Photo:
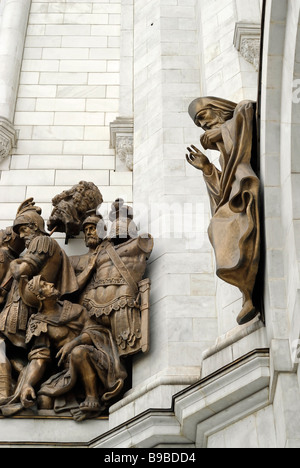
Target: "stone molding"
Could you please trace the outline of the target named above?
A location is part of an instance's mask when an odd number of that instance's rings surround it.
[[[253,23],[237,22],[235,28],[234,39],[233,43],[236,48],[241,54],[247,62],[251,63],[258,72],[259,67],[260,55],[261,28],[261,25]]]
[[[216,341],[215,345],[208,349],[203,352],[202,356],[203,360],[207,359],[220,352],[242,339],[246,338],[247,336],[251,335],[261,329],[264,329],[264,324],[259,318],[255,318],[253,321],[241,326],[239,326],[229,331],[225,334],[219,337]]]
[[[16,146],[17,138],[17,132],[12,124],[9,120],[5,118],[0,116],[0,159],[4,159],[11,154],[12,149]]]
[[[129,117],[118,117],[115,121],[110,124],[110,147],[116,150],[116,169],[124,169],[120,166],[120,162],[122,163],[121,166],[126,167],[128,171],[133,171],[133,159],[134,143],[134,139],[133,135],[134,129],[133,119]]]
[[[84,431],[82,425],[74,422],[72,418],[59,418],[49,415],[47,410],[44,410],[44,414],[36,418],[34,415],[25,417],[21,416],[10,418],[0,418],[0,431],[1,435],[0,448],[89,448],[91,441],[103,434],[107,433],[109,423],[108,418],[103,417],[88,421],[84,426]]]
[[[92,448],[132,448],[155,447],[159,445],[179,444],[188,447],[205,448],[207,444],[207,439],[209,435],[239,420],[241,414],[246,415],[270,405],[269,394],[270,375],[269,368],[270,362],[268,349],[256,349],[215,373],[174,395],[171,408],[165,409],[149,410],[104,434],[92,443]]]

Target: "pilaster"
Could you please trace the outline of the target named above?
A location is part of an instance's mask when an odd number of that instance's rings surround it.
[[[173,394],[199,380],[202,351],[212,344],[217,333],[217,323],[213,285],[212,250],[208,243],[205,231],[208,223],[208,211],[206,189],[199,174],[189,168],[185,158],[186,147],[200,135],[187,112],[189,103],[200,94],[200,67],[198,50],[195,46],[198,36],[194,1],[187,6],[175,5],[165,0],[134,0],[134,153],[133,176],[134,212],[140,215],[141,232],[149,232],[153,235],[155,248],[150,258],[149,271],[151,278],[151,325],[150,352],[145,355],[135,356],[133,363],[133,387],[123,401],[110,409],[110,428],[141,413],[151,407],[169,408]]]
[[[13,126],[14,115],[17,95],[22,58],[23,54],[25,37],[27,28],[29,12],[31,4],[31,0],[4,0],[2,11],[0,31],[0,157],[4,158],[9,155],[13,147],[16,143],[16,132]]]

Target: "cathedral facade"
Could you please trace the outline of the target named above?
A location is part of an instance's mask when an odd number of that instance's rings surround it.
[[[113,202],[122,199],[133,211],[133,219],[140,233],[151,233],[154,247],[147,264],[146,275],[151,281],[149,313],[149,341],[144,351],[130,356],[130,379],[122,396],[110,406],[107,414],[84,422],[84,429],[70,418],[24,412],[9,418],[0,416],[0,447],[174,448],[300,448],[300,380],[299,375],[300,315],[300,154],[300,41],[299,28],[300,0],[144,0],[0,0],[0,230],[13,225],[21,202],[32,197],[47,221],[51,216],[53,199],[82,181],[93,182],[104,197],[98,213],[111,226],[110,212]],[[217,274],[219,258],[212,238],[211,223],[214,213],[203,175],[188,163],[187,156],[204,144],[203,129],[189,114],[191,102],[209,96],[209,102],[231,102],[233,107],[247,101],[254,108],[252,135],[252,166],[260,185],[256,193],[259,212],[255,229],[260,235],[260,257],[254,255],[240,274],[244,277],[255,262],[257,275],[253,293],[256,311],[245,322],[236,320],[245,304],[245,298],[237,283],[223,281],[229,276]],[[87,254],[82,233],[66,239],[65,233],[54,232],[52,237],[69,258]],[[226,126],[227,138],[240,144],[245,135],[245,127],[239,122],[238,127]],[[206,156],[220,172],[217,140],[203,148]],[[239,225],[240,245],[245,239],[243,228],[236,220],[234,226]],[[226,155],[231,151],[223,133]],[[233,255],[225,248],[225,259]],[[228,233],[224,227],[224,245]],[[5,345],[0,343],[0,356]]]

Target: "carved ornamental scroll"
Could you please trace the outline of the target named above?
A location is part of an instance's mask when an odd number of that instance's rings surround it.
[[[12,149],[16,146],[17,140],[17,133],[14,127],[9,121],[9,120],[5,118],[0,116],[0,160],[5,158],[11,154]]]

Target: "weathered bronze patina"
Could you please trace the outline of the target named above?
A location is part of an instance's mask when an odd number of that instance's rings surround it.
[[[13,279],[11,275],[10,266],[12,262],[18,258],[25,248],[25,242],[14,232],[12,227],[8,227],[7,229],[0,231],[0,285],[2,285],[0,292],[0,307],[4,305],[10,285],[11,286]],[[0,347],[0,398],[5,398],[11,393],[11,364],[6,356],[4,341]]]
[[[90,204],[85,204],[86,212],[81,211],[80,225],[83,231],[88,252],[83,255],[68,258],[65,252],[46,230],[40,209],[31,198],[20,205],[13,227],[2,233],[0,251],[3,267],[1,272],[0,347],[1,358],[0,373],[0,413],[7,417],[22,411],[71,416],[77,421],[100,416],[121,394],[127,376],[126,357],[149,348],[149,297],[150,281],[143,278],[147,262],[153,247],[151,235],[139,236],[133,218],[132,208],[126,206],[121,198],[115,201],[110,214],[111,229],[108,235],[103,217],[95,211],[88,210]],[[56,200],[70,201],[77,192],[74,187]],[[91,183],[81,182],[78,186],[91,189]],[[94,203],[98,208],[100,199],[95,197]],[[80,191],[81,200],[85,200],[86,194]],[[22,257],[18,258],[25,246],[26,250]]]
[[[53,284],[45,282],[40,275],[28,282],[23,276],[20,286],[20,292],[23,299],[29,306],[37,308],[38,312],[30,317],[26,335],[26,341],[31,349],[29,353],[29,363],[23,376],[23,381],[20,395],[21,405],[25,408],[34,405],[36,397],[34,386],[39,383],[43,383],[38,391],[40,407],[47,409],[55,408],[59,413],[67,407],[72,413],[75,419],[80,421],[96,414],[101,414],[110,400],[118,395],[122,389],[127,375],[125,368],[122,364],[110,329],[97,323],[82,306],[66,301],[59,301],[60,292],[54,288]],[[60,372],[51,376],[46,382],[42,382],[48,366],[53,363],[55,354],[58,361],[57,366],[64,369]],[[70,394],[79,380],[83,387],[83,399],[81,403]],[[67,396],[62,401],[61,396]]]
[[[211,243],[215,251],[217,274],[222,280],[239,288],[243,295],[243,307],[237,318],[239,324],[247,323],[255,317],[259,312],[253,305],[252,295],[258,271],[260,255],[259,180],[251,167],[252,145],[255,113],[254,108],[255,104],[251,101],[244,101],[238,104],[219,98],[205,97],[194,100],[190,105],[189,113],[195,124],[205,131],[200,140],[204,150],[216,150],[220,152],[220,170],[210,162],[207,156],[194,146],[188,148],[187,161],[197,169],[202,171],[207,187],[211,205],[212,217],[208,232]]]

